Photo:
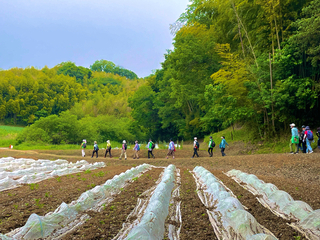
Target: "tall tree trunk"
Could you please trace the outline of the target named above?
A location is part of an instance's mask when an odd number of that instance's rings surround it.
[[[251,41],[248,35],[248,32],[247,32],[245,27],[244,26],[243,22],[241,20],[240,16],[239,16],[235,6],[234,3],[235,2],[230,1],[232,5],[234,11],[237,19],[238,21],[241,25],[244,31],[250,47],[252,53],[255,61],[256,66],[259,67],[256,57],[253,47],[251,43]]]
[[[269,53],[269,57],[270,71],[270,76],[271,92],[271,100],[272,116],[272,120],[273,134],[275,131],[274,116],[274,111],[273,96],[273,84],[272,69],[271,54],[272,53]]]

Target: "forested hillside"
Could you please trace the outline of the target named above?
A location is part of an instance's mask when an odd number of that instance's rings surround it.
[[[320,89],[319,79],[320,75],[320,0],[311,1],[305,0],[254,0],[250,1],[236,0],[193,0],[186,11],[170,29],[175,32],[174,50],[167,52],[161,69],[148,79],[148,85],[138,90],[132,98],[140,104],[130,103],[134,119],[140,124],[152,123],[149,128],[156,135],[161,135],[159,127],[183,138],[190,138],[196,135],[201,136],[237,123],[244,123],[256,132],[256,137],[266,139],[289,129],[289,123],[294,122],[299,125],[307,124],[313,127],[320,125],[319,95]],[[154,114],[142,115],[138,113],[152,111]]]
[[[0,119],[7,124],[31,125],[19,137],[19,142],[35,140],[57,144],[78,142],[83,138],[90,140],[104,140],[108,137],[117,140],[125,139],[132,141],[138,138],[151,138],[162,140],[170,138],[190,139],[194,136],[202,137],[238,123],[250,126],[257,139],[269,139],[289,129],[289,123],[294,122],[298,125],[306,124],[314,128],[320,125],[319,95],[320,87],[320,0],[254,0],[250,1],[236,0],[193,0],[182,15],[171,27],[174,37],[173,50],[167,50],[162,67],[144,79],[139,79],[135,73],[105,60],[96,61],[90,68],[85,68],[70,62],[62,63],[51,69],[46,67],[40,70],[33,68],[0,70]]]

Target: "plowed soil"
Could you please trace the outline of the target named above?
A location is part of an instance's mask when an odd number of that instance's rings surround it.
[[[192,174],[186,169],[181,169],[181,190],[180,194],[181,200],[181,206],[182,226],[180,234],[180,239],[196,239],[200,240],[213,239],[217,239],[214,232],[213,228],[209,220],[209,218],[206,212],[206,207],[202,203],[199,198],[196,191],[196,184]]]
[[[160,174],[163,170],[163,168],[157,168],[149,171],[144,174],[132,183],[123,189],[121,193],[115,197],[113,201],[108,205],[107,204],[101,212],[88,211],[87,213],[91,218],[82,225],[77,229],[70,233],[66,235],[63,239],[67,240],[72,239],[113,239],[118,233],[122,229],[122,224],[126,221],[127,217],[134,208],[137,202],[139,195],[154,185]]]
[[[49,212],[54,211],[62,202],[69,203],[77,199],[84,192],[96,186],[104,183],[115,175],[127,170],[127,166],[116,167],[112,166],[90,171],[67,175],[42,181],[36,184],[26,185],[10,190],[0,192],[0,204],[1,208],[0,215],[0,232],[4,234],[16,228],[23,226],[26,222],[31,214],[35,213],[42,216]]]
[[[110,171],[105,178],[95,177],[89,178],[90,174],[81,173],[81,178],[86,178],[86,181],[78,180],[78,176],[72,177],[61,177],[61,183],[54,179],[39,183],[39,189],[30,190],[30,185],[8,191],[0,192],[0,232],[5,233],[17,227],[24,225],[31,213],[42,215],[57,208],[63,202],[70,202],[79,197],[81,193],[88,189],[90,184],[101,184],[114,175],[134,166],[147,163],[159,166],[166,166],[173,164],[181,169],[181,200],[182,226],[180,239],[215,239],[214,234],[204,207],[195,192],[196,185],[192,176],[186,170],[191,170],[196,166],[202,166],[211,171],[225,183],[235,194],[252,215],[263,225],[271,231],[280,239],[294,239],[300,235],[288,226],[284,220],[275,216],[268,210],[261,206],[251,193],[241,187],[236,182],[222,174],[232,169],[236,169],[255,175],[266,182],[274,183],[278,188],[287,192],[296,200],[306,201],[313,209],[320,209],[320,153],[294,155],[284,154],[236,155],[232,147],[226,149],[227,157],[221,157],[217,151],[211,159],[205,150],[200,151],[200,158],[191,158],[193,149],[176,150],[175,159],[165,159],[167,150],[154,150],[156,158],[148,160],[146,156],[147,151],[143,149],[140,159],[132,160],[132,152],[128,151],[128,160],[117,160],[118,150],[113,151],[114,159],[99,157],[98,159],[89,157],[82,158],[80,150],[38,151],[22,151],[0,150],[0,157],[27,157],[35,159],[65,159],[73,162],[84,159],[89,162],[104,161],[109,167],[104,170],[94,170],[98,171]],[[106,234],[100,234],[105,228],[116,229],[113,234],[120,228],[113,224],[121,225],[125,220],[125,214],[120,219],[111,218],[107,221],[95,217],[96,234],[99,233],[98,239],[103,235],[107,238]],[[115,202],[129,213],[136,203],[136,198],[131,205],[124,199]],[[81,231],[74,236],[81,236]],[[132,195],[136,194],[132,188]],[[46,198],[47,191],[50,197]],[[88,232],[90,228],[82,231]],[[103,220],[104,224],[99,222]]]
[[[277,238],[282,239],[286,239],[290,240],[300,236],[300,239],[306,239],[300,233],[294,230],[294,229],[287,225],[287,223],[292,223],[289,221],[287,221],[275,215],[269,210],[261,205],[258,201],[253,194],[243,188],[237,183],[232,179],[228,177],[219,171],[212,171],[212,174],[218,178],[236,195],[238,199],[244,206],[249,209],[245,209],[254,216],[258,223],[259,223],[271,231]]]

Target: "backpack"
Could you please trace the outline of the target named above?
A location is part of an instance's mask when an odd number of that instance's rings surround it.
[[[154,149],[155,147],[155,143],[152,143],[151,149]]]
[[[138,152],[140,149],[140,145],[138,143],[137,150]]]
[[[83,148],[86,148],[86,143],[83,143]]]
[[[197,149],[199,149],[199,142],[197,140],[196,145]]]
[[[307,138],[309,141],[313,141],[314,139],[313,134],[311,130],[308,130],[307,133]]]
[[[214,141],[212,139],[211,147],[214,148],[215,146],[216,145]]]

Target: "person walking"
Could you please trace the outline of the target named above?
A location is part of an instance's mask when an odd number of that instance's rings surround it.
[[[302,145],[303,151],[302,149],[303,153],[306,153],[306,149],[307,149],[305,137],[306,126],[304,125],[302,125],[302,133],[301,131],[302,139]]]
[[[139,159],[139,154],[138,156],[140,149],[140,145],[139,145],[137,140],[136,139],[134,148],[133,151],[134,149],[134,154],[133,159],[137,159],[135,158]]]
[[[300,149],[301,152],[303,152],[303,148],[302,145],[304,134],[298,129],[299,140],[298,147],[298,153]]]
[[[148,146],[148,159],[150,159],[150,154],[154,159],[155,157],[153,154],[153,149],[155,148],[155,144],[153,143],[151,139],[149,139]]]
[[[94,153],[96,153],[96,158],[98,158],[98,153],[99,149],[98,145],[96,141],[94,141],[94,147],[92,155],[91,159],[92,157],[93,159]]]
[[[316,134],[318,138],[318,142],[317,143],[318,149],[320,149],[320,127],[317,128],[317,133]]]
[[[210,136],[208,147],[209,158],[210,157],[214,156],[213,155],[213,148],[215,147],[215,143],[212,138],[212,136]]]
[[[296,128],[294,123],[292,123],[291,125],[290,123],[291,133],[292,135],[289,146],[290,148],[290,154],[297,154],[298,152],[299,136],[298,129]],[[292,147],[293,143],[295,145],[295,149],[294,150],[296,151],[293,151]]]
[[[224,153],[226,145],[228,145],[229,146],[227,142],[226,141],[224,136],[220,137],[222,138],[222,140],[219,146],[221,150],[222,156],[226,156],[226,154]]]
[[[84,138],[83,141],[80,147],[82,150],[82,157],[85,157],[85,151],[86,145],[86,141]]]
[[[304,137],[306,142],[307,148],[306,153],[311,153],[309,154],[313,153],[313,151],[311,145],[311,141],[313,141],[313,135],[312,131],[311,131],[309,126],[306,126],[305,131],[306,129],[305,134],[305,136]]]
[[[174,156],[175,148],[174,143],[172,139],[170,139],[169,147],[168,148],[168,152],[166,158],[167,160],[170,155],[171,155],[174,160],[175,157]]]
[[[123,140],[122,148],[120,158],[119,156],[119,160],[121,160],[123,155],[125,156],[125,160],[127,160],[127,156],[126,152],[127,148],[127,145],[125,140]]]
[[[193,159],[195,156],[199,157],[198,152],[199,148],[199,144],[197,140],[197,137],[194,137],[194,141],[193,146],[194,153],[192,157]]]
[[[107,153],[109,153],[110,158],[112,158],[111,151],[111,145],[110,140],[107,140],[107,144],[106,148],[105,157],[106,159]]]

